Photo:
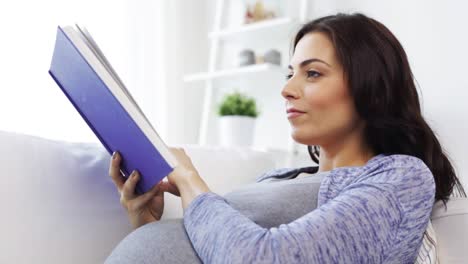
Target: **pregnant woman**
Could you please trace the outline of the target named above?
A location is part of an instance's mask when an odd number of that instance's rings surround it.
[[[294,169],[274,170],[259,177],[256,182],[221,197],[210,191],[189,158],[182,149],[172,149],[180,164],[168,177],[168,181],[159,183],[148,193],[138,196],[133,192],[140,175],[135,171],[127,181],[119,173],[120,156],[116,152],[111,160],[110,174],[120,192],[122,205],[127,209],[131,223],[136,229],[119,244],[107,259],[106,263],[416,263],[434,201],[446,201],[454,194],[467,196],[437,138],[422,116],[418,95],[405,51],[392,33],[378,21],[360,14],[338,14],[317,19],[306,24],[299,30],[295,38],[286,82],[281,94],[285,101],[285,112],[292,128],[292,136],[297,142],[308,146],[311,157],[319,166]],[[181,197],[184,214],[183,219],[161,221],[164,191]]]

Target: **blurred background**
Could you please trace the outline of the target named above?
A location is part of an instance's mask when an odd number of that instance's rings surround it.
[[[424,114],[450,156],[466,186],[468,182],[468,142],[465,138],[468,133],[468,82],[466,75],[468,56],[468,36],[466,32],[468,3],[464,1],[402,1],[339,0],[297,1],[275,0],[254,1],[244,0],[219,1],[213,0],[187,1],[178,0],[164,1],[85,0],[81,1],[57,0],[28,1],[1,1],[0,6],[1,47],[0,52],[0,130],[18,132],[58,140],[77,142],[99,142],[94,135],[48,74],[57,26],[78,23],[84,25],[92,35],[166,144],[191,144],[220,145],[220,138],[217,108],[226,94],[237,91],[254,98],[260,113],[256,119],[250,147],[276,152],[305,152],[305,146],[294,145],[289,136],[289,127],[284,111],[284,102],[280,95],[290,54],[291,39],[301,23],[321,16],[338,12],[361,12],[382,22],[396,35],[407,52],[420,92]]]

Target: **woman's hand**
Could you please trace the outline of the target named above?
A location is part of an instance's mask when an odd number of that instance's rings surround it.
[[[135,229],[145,224],[160,220],[162,216],[164,208],[164,192],[170,192],[175,195],[180,195],[180,194],[176,187],[168,182],[161,181],[150,190],[144,194],[140,195],[135,195],[135,187],[140,178],[139,173],[135,171],[126,179],[120,174],[120,167],[121,157],[118,152],[115,152],[112,157],[110,164],[109,174],[116,186],[120,194],[120,202],[127,211],[131,224]]]
[[[201,194],[206,192],[210,192],[210,190],[206,184],[200,176],[198,172],[194,166],[190,158],[185,152],[182,148],[170,148],[170,150],[177,160],[178,164],[174,169],[167,177],[170,184],[176,187],[179,192],[182,199],[182,206],[184,210],[185,210],[193,199],[197,196]]]

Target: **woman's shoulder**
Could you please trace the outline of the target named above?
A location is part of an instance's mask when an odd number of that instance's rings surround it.
[[[419,196],[423,199],[425,199],[435,194],[435,184],[433,174],[425,163],[420,159],[414,156],[399,154],[395,154],[391,155],[380,155],[376,158],[372,160],[364,167],[362,172],[356,179],[355,183],[375,184],[382,188],[386,188],[404,200],[408,197],[413,199]]]
[[[373,168],[394,168],[407,169],[412,168],[429,170],[427,166],[424,161],[414,156],[402,154],[394,154],[388,155],[380,154],[369,161],[369,163],[365,166]]]
[[[370,161],[366,165],[362,174],[363,178],[367,178],[377,180],[383,180],[387,182],[396,182],[407,183],[412,180],[417,181],[424,181],[433,182],[433,174],[423,160],[420,159],[414,156],[401,154],[393,154],[391,155],[380,155]]]
[[[433,176],[430,170],[422,160],[416,157],[408,155],[398,154],[387,155],[383,154],[379,154],[368,161],[364,166],[358,167],[340,167],[332,170],[329,177],[334,179],[333,183],[341,183],[343,187],[363,183],[369,184],[374,183],[390,185],[393,184],[395,185],[406,184],[410,181],[418,181],[433,182]]]

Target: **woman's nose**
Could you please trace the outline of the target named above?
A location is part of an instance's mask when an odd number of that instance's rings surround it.
[[[285,99],[297,99],[299,96],[299,92],[297,88],[293,86],[293,84],[290,79],[283,88],[281,94]]]

